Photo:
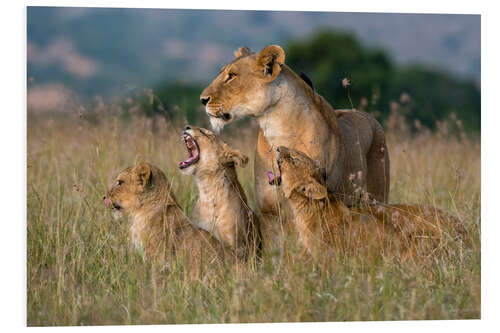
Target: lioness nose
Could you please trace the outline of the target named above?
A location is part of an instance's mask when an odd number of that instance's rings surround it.
[[[188,130],[192,128],[188,125],[186,125],[185,128],[185,130]]]
[[[203,105],[208,105],[206,104],[210,101],[210,97],[201,97],[200,100]]]

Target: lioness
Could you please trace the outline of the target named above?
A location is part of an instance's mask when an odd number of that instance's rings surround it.
[[[225,256],[232,251],[225,250],[223,245],[209,233],[192,225],[179,206],[170,190],[170,185],[165,175],[159,168],[147,163],[141,163],[135,166],[127,168],[120,173],[113,182],[104,199],[105,205],[112,209],[113,218],[129,217],[131,222],[129,230],[130,238],[137,247],[143,249],[147,259],[157,264],[164,265],[170,263],[174,256],[188,262],[189,268],[194,275],[199,273],[200,265],[202,260],[213,266],[221,265]]]
[[[279,45],[266,46],[260,53],[251,53],[247,47],[242,47],[235,53],[236,59],[224,66],[212,83],[203,90],[200,97],[214,129],[219,130],[235,119],[247,116],[255,117],[260,126],[254,166],[256,199],[261,214],[276,215],[278,210],[277,197],[267,182],[266,171],[275,170],[274,149],[278,146],[286,146],[303,152],[315,160],[326,175],[326,184],[329,191],[338,194],[346,204],[350,205],[354,203],[355,186],[363,188],[374,198],[382,202],[387,202],[389,191],[389,157],[383,129],[376,119],[367,113],[354,111],[336,113],[324,98],[315,92],[309,84],[291,70],[285,63],[285,53]],[[262,232],[264,237],[274,229],[269,221],[262,221]],[[361,175],[354,183],[348,180],[351,174],[358,174],[359,170]]]
[[[448,230],[457,231],[457,235],[464,233],[460,222],[455,218],[434,207],[419,205],[393,204],[366,204],[351,210],[343,203],[334,198],[329,201],[323,174],[317,163],[301,152],[283,147],[277,147],[276,158],[281,177],[280,186],[292,209],[294,217],[294,224],[299,237],[299,241],[310,254],[320,253],[333,245],[341,249],[347,248],[351,251],[369,250],[373,253],[383,253],[388,252],[405,257],[418,251],[425,249],[427,254],[438,245],[444,237],[449,237]]]
[[[186,160],[179,162],[181,173],[194,176],[198,189],[199,195],[190,217],[192,222],[201,228],[210,232],[235,251],[238,258],[247,259],[251,253],[257,254],[259,245],[258,227],[252,211],[248,205],[246,196],[238,180],[235,165],[244,167],[248,163],[248,158],[237,150],[230,147],[209,130],[187,125],[181,137],[184,142],[189,156]]]

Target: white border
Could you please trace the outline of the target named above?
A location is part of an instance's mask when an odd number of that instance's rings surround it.
[[[122,330],[183,331],[188,330],[219,331],[239,330],[244,331],[285,329],[290,330],[311,329],[325,331],[340,329],[352,331],[389,332],[403,331],[414,332],[425,330],[468,331],[474,330],[491,331],[499,326],[497,320],[500,311],[498,299],[500,278],[498,265],[499,243],[495,238],[500,235],[498,216],[493,211],[497,206],[495,193],[500,189],[498,175],[499,131],[495,129],[500,124],[498,102],[497,82],[500,76],[498,65],[500,57],[498,38],[500,17],[497,6],[492,2],[475,0],[469,2],[422,0],[409,2],[397,1],[355,1],[329,2],[314,0],[297,3],[289,1],[268,1],[256,0],[236,6],[234,1],[213,0],[209,2],[197,1],[102,0],[88,1],[31,1],[5,4],[1,11],[2,37],[2,74],[1,78],[2,106],[2,157],[1,170],[3,189],[0,200],[2,207],[1,249],[2,263],[0,308],[2,328],[25,328],[26,322],[26,142],[25,90],[26,84],[26,5],[45,6],[123,7],[146,8],[193,8],[283,10],[368,12],[482,14],[482,20],[482,180],[482,248],[482,320],[464,321],[361,322],[357,323],[275,324],[229,325],[119,326],[90,328],[97,331]],[[73,329],[79,328],[48,328],[48,330]]]

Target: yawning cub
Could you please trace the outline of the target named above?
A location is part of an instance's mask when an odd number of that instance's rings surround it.
[[[187,126],[182,134],[189,156],[185,161],[179,162],[179,167],[182,173],[194,176],[198,187],[199,197],[190,216],[192,223],[210,232],[234,250],[238,258],[246,259],[252,254],[258,254],[260,243],[260,237],[256,219],[248,205],[246,196],[238,180],[235,165],[244,166],[248,163],[248,158],[237,150],[230,147],[209,130],[192,126]]]

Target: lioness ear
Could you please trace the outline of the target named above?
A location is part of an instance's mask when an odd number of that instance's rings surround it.
[[[151,184],[152,176],[151,169],[148,163],[142,163],[138,165],[137,165],[134,170],[137,176],[139,184],[144,187],[145,187]]]
[[[280,46],[276,45],[271,45],[266,47],[262,50],[257,58],[257,63],[258,69],[262,71],[265,77],[269,82],[273,81],[280,72],[281,71],[281,67],[284,63],[285,59],[285,52]]]
[[[248,162],[248,157],[237,150],[230,147],[226,144],[224,143],[222,147],[222,154],[221,159],[223,164],[229,164],[233,163],[238,166],[245,167]]]
[[[327,191],[326,187],[322,185],[315,181],[313,181],[303,186],[301,189],[308,198],[315,200],[319,200],[323,199],[327,197]]]
[[[244,56],[246,56],[250,54],[251,52],[250,48],[246,47],[247,46],[243,46],[238,49],[239,50],[234,51],[234,56],[237,58]]]

